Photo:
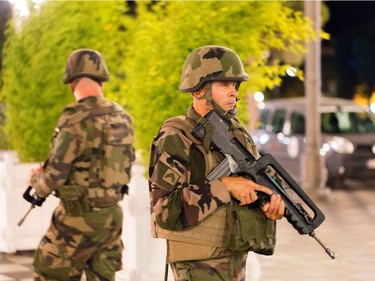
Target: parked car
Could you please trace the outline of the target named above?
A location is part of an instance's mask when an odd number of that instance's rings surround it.
[[[322,183],[327,186],[334,187],[345,179],[353,179],[370,180],[373,185],[375,178],[375,117],[365,108],[357,105],[352,101],[336,98],[321,97],[321,102],[319,109],[321,120],[321,145],[320,154],[323,158]],[[271,153],[297,181],[301,181],[301,158],[306,148],[305,127],[305,98],[301,98],[293,98],[279,99],[266,102],[265,107],[260,113],[258,126],[252,135],[260,153]]]

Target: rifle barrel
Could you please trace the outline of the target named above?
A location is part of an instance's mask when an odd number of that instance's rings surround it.
[[[28,211],[26,213],[23,217],[18,223],[17,225],[20,227],[23,223],[26,218],[29,214],[34,207],[35,209],[35,205],[33,204],[32,204]]]
[[[315,232],[313,230],[313,232],[309,234],[312,237],[322,246],[327,254],[333,259],[334,259],[338,256],[330,249],[317,237]]]

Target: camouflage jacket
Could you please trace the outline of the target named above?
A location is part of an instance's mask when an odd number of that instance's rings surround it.
[[[213,163],[207,163],[202,153],[205,153],[204,146],[202,142],[185,132],[173,126],[168,125],[168,119],[161,128],[152,145],[149,173],[149,186],[151,205],[152,221],[162,228],[170,230],[183,230],[196,225],[210,215],[214,213],[217,209],[231,201],[231,197],[222,182],[216,179],[210,182],[206,180],[207,174],[217,166],[222,161],[224,157],[220,152],[214,151],[209,148],[206,153],[212,154]],[[233,130],[234,134],[239,134],[241,139],[255,150],[255,147],[247,135],[243,133],[243,128],[237,120],[233,118],[232,125],[236,124]],[[191,106],[185,118],[186,122],[191,123],[189,127],[193,127],[200,117]]]
[[[130,173],[131,165],[135,158],[133,144],[134,140],[131,116],[119,105],[109,101],[102,96],[91,96],[81,100],[77,103],[69,105],[65,108],[60,117],[51,144],[50,154],[42,173],[35,174],[32,179],[32,186],[36,189],[36,194],[42,197],[48,196],[52,191],[57,190],[64,186],[72,186],[79,187],[92,197],[102,197],[107,195],[100,188],[109,189],[118,189],[128,184],[130,180]]]

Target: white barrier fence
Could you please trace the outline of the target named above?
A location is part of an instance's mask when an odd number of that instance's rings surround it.
[[[32,167],[36,167],[36,164],[22,164],[18,163],[18,159],[16,153],[12,152],[4,152],[2,155],[2,161],[0,161],[0,247],[0,251],[9,253],[21,250],[29,250],[34,249],[48,226],[52,211],[57,202],[57,198],[52,198],[43,204],[43,209],[35,208],[20,228],[17,224],[31,206],[24,200],[22,196],[27,187],[26,181],[28,174]]]
[[[11,151],[1,152],[0,159],[0,252],[12,253],[25,250],[34,250],[47,229],[54,209],[58,203],[58,199],[50,195],[41,207],[35,207],[20,227],[17,224],[31,206],[22,196],[27,187],[27,179],[30,169],[38,166],[38,163],[19,163],[17,154]],[[121,281],[130,280],[134,281],[149,280],[163,280],[165,264],[165,241],[152,238],[150,234],[150,224],[148,190],[147,181],[144,176],[144,167],[137,163],[133,166],[129,194],[121,203],[125,214],[123,237],[125,248],[123,257],[124,269],[117,274],[116,279]]]

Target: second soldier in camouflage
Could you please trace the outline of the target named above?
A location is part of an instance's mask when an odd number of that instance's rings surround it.
[[[134,140],[131,116],[119,105],[104,98],[102,92],[102,83],[109,80],[109,73],[100,52],[89,49],[78,49],[69,56],[63,81],[72,90],[77,102],[66,107],[60,117],[52,143],[49,157],[44,169],[33,169],[30,181],[38,196],[45,198],[54,191],[61,200],[53,215],[49,229],[41,241],[36,251],[33,264],[35,269],[34,280],[40,281],[49,280],[73,280],[80,281],[84,271],[88,281],[115,281],[115,271],[121,270],[123,245],[121,239],[123,216],[122,210],[118,203],[127,191],[134,154],[133,144]]]

